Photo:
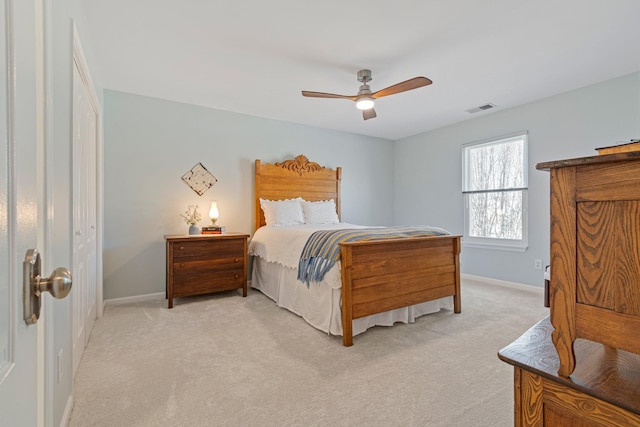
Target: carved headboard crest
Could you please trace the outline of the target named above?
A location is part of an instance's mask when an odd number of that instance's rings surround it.
[[[305,172],[313,172],[321,170],[325,168],[315,162],[310,162],[306,156],[302,155],[298,155],[294,160],[288,160],[281,162],[274,163],[275,165],[291,171],[296,172],[301,175]]]

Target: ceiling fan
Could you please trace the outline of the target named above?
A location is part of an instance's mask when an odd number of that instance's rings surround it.
[[[357,95],[341,95],[328,93],[307,91],[302,91],[302,95],[306,97],[326,98],[347,99],[356,102],[356,107],[363,111],[363,116],[364,120],[368,120],[377,116],[374,108],[374,100],[383,97],[415,89],[432,84],[431,80],[425,77],[416,77],[372,93],[368,83],[372,79],[370,70],[365,69],[358,71],[357,76],[358,81],[362,82]]]

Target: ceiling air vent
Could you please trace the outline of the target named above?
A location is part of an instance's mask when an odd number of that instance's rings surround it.
[[[489,103],[488,103],[478,107],[466,110],[465,111],[471,114],[476,113],[481,111],[485,111],[496,107],[496,105]]]

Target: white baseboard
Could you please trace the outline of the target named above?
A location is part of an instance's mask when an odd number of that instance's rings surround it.
[[[159,293],[156,293],[127,297],[108,299],[104,300],[104,306],[111,305],[116,305],[143,301],[159,299],[165,299],[165,295],[164,291]]]
[[[110,299],[104,300],[103,306],[125,304],[135,302],[145,301],[165,298],[165,293],[161,292],[160,293],[156,293],[141,295],[127,297],[117,298]],[[247,282],[248,289],[251,289],[251,279]]]
[[[542,295],[544,294],[544,289],[541,285],[541,287],[524,284],[515,282],[505,281],[497,279],[461,273],[461,279],[471,280],[488,284],[512,288],[531,292]]]

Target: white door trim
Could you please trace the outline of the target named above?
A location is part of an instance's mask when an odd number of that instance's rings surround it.
[[[16,61],[14,47],[14,38],[15,26],[13,10],[13,0],[6,0],[4,13],[5,39],[0,41],[6,44],[0,53],[6,55],[6,66],[4,71],[3,80],[6,76],[6,81],[1,81],[0,84],[6,85],[6,117],[1,118],[6,120],[6,153],[8,168],[6,172],[9,185],[7,189],[6,208],[7,242],[7,254],[13,254],[17,252],[15,239],[10,230],[15,229],[17,216],[15,208],[16,204],[15,172],[11,165],[15,144],[15,128],[14,124],[15,108],[15,77]],[[8,286],[9,305],[8,336],[8,350],[6,355],[6,363],[0,363],[0,385],[7,378],[15,366],[16,354],[16,343],[17,325],[15,319],[15,313],[19,308],[16,295],[18,288],[14,286]],[[7,283],[15,283],[17,276],[11,263],[12,257],[7,262]],[[1,157],[0,161],[5,161]]]
[[[53,113],[52,100],[53,83],[52,78],[52,13],[51,0],[38,0],[36,4],[36,28],[41,32],[36,35],[37,76],[36,80],[38,125],[37,134],[37,150],[39,206],[38,245],[43,256],[43,271],[53,271],[53,201],[53,153],[52,144],[53,126],[52,117]],[[42,298],[41,320],[38,324],[38,426],[54,427],[54,412],[53,403],[58,370],[54,344],[54,322],[51,298]]]

